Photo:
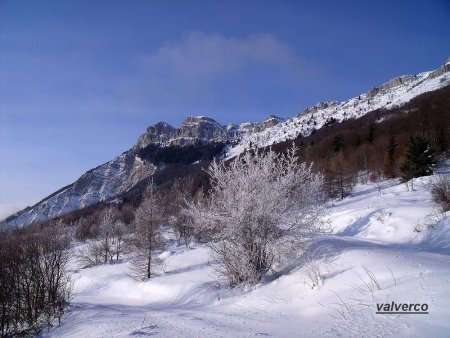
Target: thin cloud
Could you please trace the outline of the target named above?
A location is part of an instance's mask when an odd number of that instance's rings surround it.
[[[161,69],[162,66],[167,73],[190,79],[207,79],[227,73],[240,71],[246,66],[256,63],[280,67],[287,66],[295,59],[288,47],[271,35],[267,34],[255,35],[245,38],[229,38],[219,34],[209,34],[194,32],[185,35],[180,43],[168,43],[164,45],[154,54],[146,57],[145,63],[149,70]]]
[[[154,53],[142,57],[141,72],[124,83],[121,91],[125,111],[135,111],[142,107],[155,111],[162,110],[171,111],[185,107],[187,114],[190,109],[214,109],[218,106],[218,96],[239,97],[246,102],[245,94],[261,84],[262,78],[266,81],[282,81],[289,82],[293,76],[299,75],[300,63],[297,57],[287,45],[270,34],[261,34],[244,37],[229,37],[216,33],[192,32],[184,35],[179,41],[163,43]]]

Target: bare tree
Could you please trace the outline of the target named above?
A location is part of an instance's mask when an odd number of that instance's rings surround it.
[[[327,163],[325,170],[325,185],[328,195],[333,198],[338,197],[341,199],[343,199],[350,194],[354,184],[354,178],[351,170],[348,164],[344,159],[344,156],[342,150],[334,155]]]
[[[222,161],[213,163],[208,170],[212,186],[208,200],[202,205],[191,203],[184,213],[195,221],[195,228],[210,238],[208,244],[219,264],[219,272],[226,276],[231,286],[246,283],[254,284],[291,250],[294,243],[298,244],[325,229],[322,222],[323,210],[322,206],[325,199],[322,188],[323,180],[321,175],[313,173],[310,165],[299,163],[295,153],[297,148],[293,147],[287,153],[279,155],[272,151],[253,154],[247,153],[231,162],[228,166]]]
[[[152,181],[147,190],[147,197],[138,208],[135,213],[135,231],[132,236],[131,243],[135,256],[132,260],[132,264],[138,278],[151,278],[157,267],[161,266],[161,262],[156,256],[155,251],[162,249],[164,247],[164,243],[160,228],[162,221],[162,209],[158,202],[158,197],[155,191],[155,187]]]

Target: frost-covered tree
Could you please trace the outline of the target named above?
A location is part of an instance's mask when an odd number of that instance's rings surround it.
[[[113,249],[113,244],[116,235],[117,219],[117,210],[113,207],[108,207],[103,211],[99,217],[98,225],[95,232],[98,232],[97,238],[89,241],[83,249],[79,252],[78,256],[79,264],[83,267],[90,267],[101,264],[105,264],[109,261],[113,261],[113,257],[116,253]]]
[[[189,178],[182,181],[180,180],[174,182],[167,193],[164,194],[164,201],[165,215],[168,223],[172,228],[179,244],[184,243],[186,250],[190,250],[190,246],[193,239],[197,234],[195,234],[192,220],[182,211],[189,203],[200,202],[203,198],[203,192],[201,189],[196,191],[196,187],[192,178]]]
[[[288,253],[292,254],[294,246],[323,230],[322,223],[324,195],[322,191],[323,181],[322,175],[313,173],[310,165],[300,163],[295,154],[296,150],[293,146],[286,154],[278,154],[270,150],[265,152],[247,153],[228,164],[222,161],[214,161],[208,170],[212,186],[209,197],[202,205],[191,203],[185,212],[194,222],[195,229],[208,237],[208,244],[219,265],[219,272],[226,276],[231,287],[242,283],[255,284]]]
[[[124,239],[127,233],[128,233],[128,229],[123,221],[119,220],[116,220],[113,227],[111,243],[110,258],[112,262],[114,255],[117,261],[119,258],[123,250]]]
[[[114,236],[116,222],[115,218],[116,218],[115,211],[112,207],[108,207],[104,212],[100,222],[99,229],[99,233],[101,244],[101,248],[105,264],[110,260],[112,260],[113,253],[112,252],[112,243]]]

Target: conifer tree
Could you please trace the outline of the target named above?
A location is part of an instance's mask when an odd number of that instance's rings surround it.
[[[394,166],[395,164],[395,156],[397,152],[398,146],[397,142],[396,141],[395,135],[391,134],[389,135],[388,146],[386,152],[384,165],[383,170],[384,176],[390,178],[396,177],[395,176]]]
[[[375,130],[376,129],[375,124],[374,122],[370,122],[369,127],[368,135],[367,137],[367,141],[372,145],[375,140],[376,135]]]
[[[337,134],[333,140],[332,144],[333,150],[334,153],[338,153],[339,151],[343,150],[345,146],[344,141],[344,136],[339,134],[338,136]]]
[[[402,174],[402,180],[407,181],[416,177],[429,175],[433,173],[432,167],[435,165],[434,152],[431,148],[428,142],[420,137],[416,136],[417,137],[411,137],[407,145],[405,162],[401,166],[400,170]]]

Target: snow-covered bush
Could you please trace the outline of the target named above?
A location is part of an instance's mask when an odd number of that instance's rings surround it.
[[[310,165],[298,161],[294,147],[285,154],[277,154],[271,150],[254,154],[247,153],[227,164],[223,161],[214,161],[208,170],[212,186],[209,197],[203,204],[191,203],[185,212],[193,221],[197,231],[208,237],[209,245],[220,267],[219,271],[228,279],[230,286],[235,286],[242,283],[255,284],[287,253],[291,253],[294,246],[323,230],[322,223],[324,197],[322,175],[313,173]]]

